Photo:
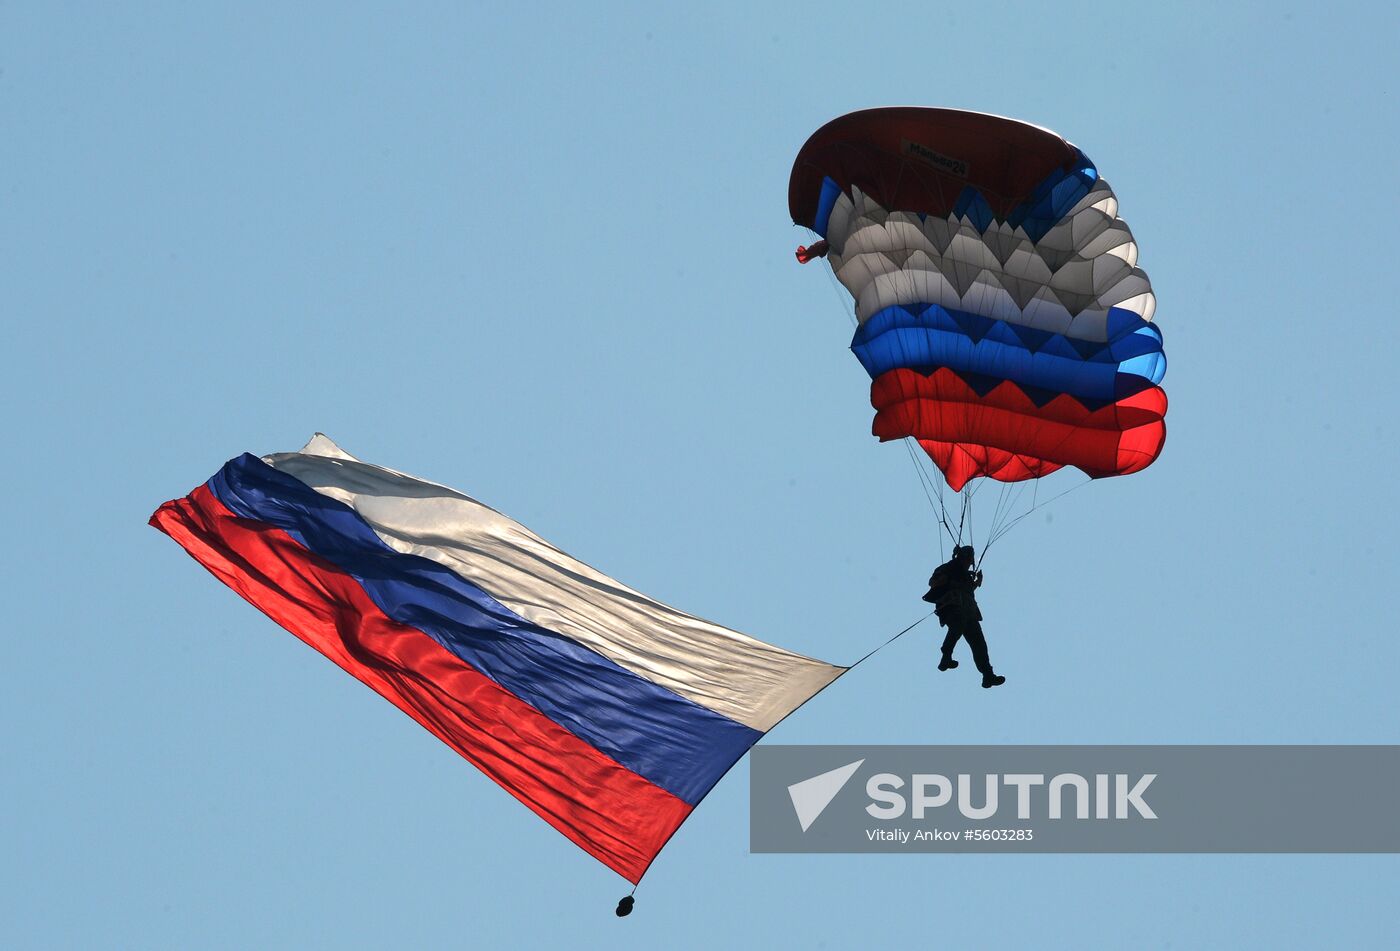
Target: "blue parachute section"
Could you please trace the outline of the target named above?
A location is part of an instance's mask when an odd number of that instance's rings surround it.
[[[1075,206],[1093,187],[1099,177],[1095,165],[1079,150],[1073,167],[1068,172],[1057,169],[1039,184],[1030,199],[1018,206],[1007,218],[1007,225],[1023,228],[1032,241],[1037,242]],[[986,224],[979,228],[985,231]]]
[[[1016,381],[1029,393],[1038,390],[1052,394],[1067,393],[1087,404],[1114,402],[1160,383],[1167,369],[1160,329],[1130,311],[1114,308],[1109,311],[1107,341],[1101,343],[1072,338],[934,304],[890,307],[879,311],[857,329],[851,348],[873,379],[894,369],[905,368],[928,374],[940,368],[950,368],[976,387],[979,378]]]

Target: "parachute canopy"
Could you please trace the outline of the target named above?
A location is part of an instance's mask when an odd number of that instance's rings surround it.
[[[564,553],[511,519],[452,489],[358,461],[319,433],[299,452],[235,458],[187,497],[162,504],[150,522],[251,603],[405,712],[591,855],[635,883],[692,809],[762,734],[845,671],[689,615],[638,593]]]
[[[1158,458],[1165,438],[1166,395],[1159,385],[1166,370],[1161,333],[1151,322],[1156,302],[1146,274],[1137,266],[1138,250],[1111,189],[1082,151],[1049,130],[1005,118],[956,110],[903,107],[860,111],[834,120],[813,134],[796,158],[788,189],[792,220],[818,233],[826,243],[798,251],[800,260],[825,252],[834,273],[854,298],[857,324],[852,348],[872,379],[873,431],[882,441],[910,437],[918,441],[955,491],[979,475],[1014,483],[1073,465],[1093,477],[1136,473]]]

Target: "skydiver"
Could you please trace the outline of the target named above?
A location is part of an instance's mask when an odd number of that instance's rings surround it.
[[[985,638],[980,624],[982,617],[973,592],[983,583],[983,573],[974,569],[974,549],[970,546],[956,546],[950,560],[936,568],[929,581],[929,590],[921,599],[933,604],[941,626],[947,627],[947,634],[943,642],[938,670],[944,671],[958,667],[958,662],[952,659],[952,652],[960,638],[965,639],[971,648],[975,665],[983,676],[982,687],[987,688],[1003,685],[1006,677],[995,674],[990,662]]]

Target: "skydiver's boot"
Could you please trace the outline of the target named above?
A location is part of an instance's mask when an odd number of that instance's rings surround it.
[[[943,654],[938,666],[938,671],[946,671],[960,666],[957,661],[953,660],[949,654]]]
[[[989,688],[999,686],[1005,683],[1006,679],[1004,676],[997,675],[989,671],[983,675],[982,688]]]

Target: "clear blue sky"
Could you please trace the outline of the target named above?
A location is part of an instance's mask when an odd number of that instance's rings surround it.
[[[1005,113],[1053,128],[1085,149],[1117,189],[1156,288],[1171,367],[1168,447],[1149,472],[1085,487],[1028,520],[993,551],[983,603],[1003,690],[933,671],[932,631],[922,627],[834,686],[770,736],[786,743],[1396,743],[1396,670],[1396,261],[1399,17],[1393,4],[824,4],[245,4],[69,4],[49,1],[0,7],[0,306],[4,322],[6,633],[0,928],[6,946],[137,948],[603,946],[1277,947],[1382,947],[1398,932],[1396,856],[748,856],[746,764],[733,771],[660,856],[625,923],[610,914],[625,886],[395,710],[222,587],[144,520],[239,452],[290,450],[321,429],[358,456],[465,489],[613,575],[680,607],[827,660],[849,662],[920,614],[919,592],[938,551],[933,525],[904,449],[871,439],[866,377],[847,349],[851,327],[829,278],[794,263],[785,184],[796,149],[822,122],[853,109],[895,102]]]

